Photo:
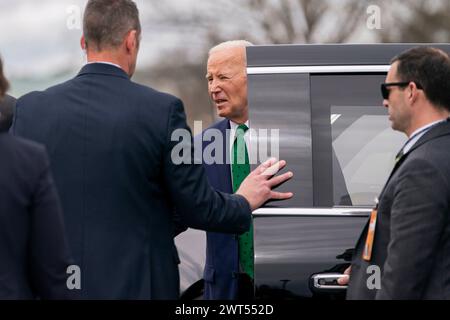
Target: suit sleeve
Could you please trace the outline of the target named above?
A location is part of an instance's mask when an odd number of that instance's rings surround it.
[[[67,267],[72,263],[66,239],[62,213],[58,197],[50,171],[49,162],[46,153],[42,151],[41,164],[41,173],[34,193],[30,211],[31,215],[30,259],[31,279],[37,295],[42,299],[71,299],[73,294],[68,290],[66,283],[67,279]]]
[[[444,176],[436,166],[426,160],[415,159],[404,164],[398,179],[391,211],[391,218],[390,225],[391,229],[389,246],[381,280],[381,288],[377,294],[376,299],[421,299],[435,260],[441,258],[436,255],[449,211],[449,187]]]
[[[174,239],[176,237],[180,234],[186,231],[188,228],[183,221],[182,216],[174,207],[173,212],[173,220],[172,218],[174,225],[173,235]]]
[[[231,195],[216,191],[210,186],[201,163],[194,163],[194,154],[192,134],[187,125],[183,106],[181,101],[177,99],[172,105],[168,123],[166,149],[164,155],[164,179],[170,193],[171,199],[186,226],[203,230],[230,233],[243,233],[249,229],[251,216],[251,207],[245,198],[239,195]],[[184,134],[184,139],[175,139],[171,136],[175,133]],[[180,162],[180,154],[182,159]]]

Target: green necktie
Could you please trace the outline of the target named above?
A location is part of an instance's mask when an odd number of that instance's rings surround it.
[[[250,164],[246,145],[244,135],[248,128],[244,123],[237,128],[232,151],[232,166],[231,164],[232,174],[233,192],[237,191],[242,182],[250,172]],[[253,225],[251,224],[250,230],[239,237],[239,260],[243,271],[253,279],[254,277],[254,263],[253,232]]]

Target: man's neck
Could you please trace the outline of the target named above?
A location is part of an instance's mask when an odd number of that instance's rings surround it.
[[[88,64],[89,63],[100,62],[104,62],[112,64],[119,66],[122,70],[129,74],[129,69],[127,65],[120,59],[116,53],[103,51],[104,52],[88,52],[87,57]]]
[[[419,118],[407,129],[405,133],[407,134],[408,138],[416,131],[421,128],[427,126],[427,125],[437,121],[445,120],[446,119],[450,116],[450,112],[446,110],[435,110],[437,111],[431,113],[425,114],[421,117]]]
[[[244,124],[248,121],[248,113],[245,114],[238,118],[227,118],[231,121],[239,125]]]

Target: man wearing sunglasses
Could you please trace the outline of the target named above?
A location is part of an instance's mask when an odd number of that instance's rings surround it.
[[[369,221],[357,243],[352,265],[345,273],[350,276],[347,299],[450,299],[450,123],[448,118],[450,114],[450,59],[447,53],[430,47],[420,47],[408,50],[392,60],[392,66],[381,89],[383,97],[383,105],[387,108],[393,129],[405,133],[409,138],[396,157],[393,171],[380,195]],[[340,285],[348,282],[348,276],[339,280]]]

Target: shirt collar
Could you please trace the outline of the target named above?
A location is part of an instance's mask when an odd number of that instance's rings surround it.
[[[403,154],[406,154],[422,136],[427,132],[434,126],[441,122],[443,122],[447,120],[445,119],[441,120],[438,120],[430,123],[417,129],[411,134],[409,139],[403,148]]]
[[[230,120],[229,119],[230,127],[230,135],[229,133],[230,141],[230,148],[233,145],[237,130],[239,124],[236,123]],[[249,134],[250,130],[247,130],[244,134],[244,139],[246,140],[246,144],[249,140]],[[245,124],[249,129],[249,122],[248,119],[245,123]]]
[[[446,121],[445,120],[445,119],[443,120],[438,120],[421,127],[414,131],[410,136],[411,137],[415,137],[413,136],[420,132],[423,131],[425,131],[434,125],[440,122]]]
[[[239,125],[240,124],[238,124],[231,120],[229,120],[230,126],[231,131],[234,132],[236,131]],[[249,125],[249,121],[248,119],[245,123],[245,125],[249,128],[250,128]]]
[[[106,61],[90,61],[92,62],[88,62],[87,65],[92,64],[97,64],[95,63],[101,64],[105,64],[114,66],[120,69],[123,69],[117,64],[116,64]]]

